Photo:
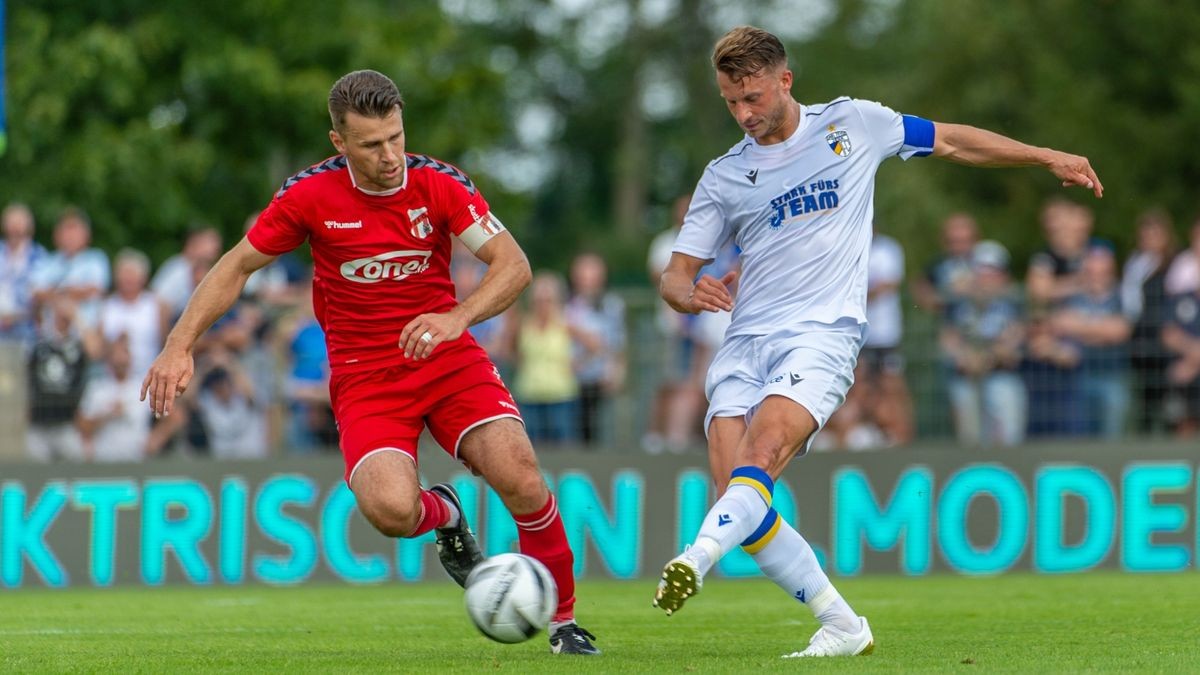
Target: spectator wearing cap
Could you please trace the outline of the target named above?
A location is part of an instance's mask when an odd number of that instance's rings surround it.
[[[940,334],[941,348],[951,374],[948,387],[957,438],[964,446],[1012,446],[1022,442],[1026,430],[1027,408],[1026,390],[1017,369],[1020,362],[1023,333],[1020,302],[1009,275],[1009,253],[999,242],[984,240],[973,246],[971,258],[973,282],[968,293],[947,308],[946,319]]]
[[[1052,313],[1051,323],[1054,333],[1080,345],[1085,423],[1088,433],[1108,439],[1118,438],[1123,434],[1130,403],[1129,372],[1129,341],[1133,326],[1124,312],[1116,272],[1116,260],[1112,247],[1106,244],[1094,242],[1086,253],[1080,273],[1080,291],[1066,298],[1061,308]]]

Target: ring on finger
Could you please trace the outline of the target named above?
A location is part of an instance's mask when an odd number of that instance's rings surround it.
[[[428,330],[422,333],[419,339],[425,343],[431,343],[433,339],[432,335]]]

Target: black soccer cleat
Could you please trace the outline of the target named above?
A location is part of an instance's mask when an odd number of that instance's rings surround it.
[[[573,622],[559,627],[549,638],[551,652],[557,654],[590,655],[598,655],[602,652],[590,642],[597,637]]]
[[[441,483],[431,487],[430,491],[450,502],[459,512],[459,523],[454,527],[436,528],[436,545],[440,562],[451,578],[463,588],[469,574],[484,558],[473,533],[470,528],[456,490],[449,483]]]

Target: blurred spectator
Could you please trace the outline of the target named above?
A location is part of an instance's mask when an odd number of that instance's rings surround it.
[[[1030,261],[1026,281],[1026,289],[1033,310],[1053,306],[1080,290],[1079,273],[1092,231],[1094,218],[1090,209],[1062,199],[1053,199],[1044,206],[1041,216],[1047,248],[1034,254]]]
[[[306,285],[306,296],[297,304],[293,315],[281,319],[280,333],[283,338],[288,373],[283,389],[287,418],[285,422],[285,438],[287,453],[306,454],[320,449],[337,447],[338,441],[328,390],[330,371],[324,332],[313,314],[311,298],[312,287],[310,280]]]
[[[515,306],[511,306],[505,311],[469,327],[469,332],[479,345],[485,349],[500,373],[502,380],[510,381],[513,374],[514,360],[513,347],[517,326]],[[488,267],[454,237],[454,250],[452,254],[451,274],[456,291],[456,298],[460,303],[478,288]]]
[[[883,434],[882,446],[902,445],[911,441],[914,433],[911,397],[904,376],[904,357],[900,350],[903,330],[903,316],[899,291],[904,278],[904,253],[900,244],[892,237],[875,232],[869,249],[866,316],[868,325],[865,341],[859,357],[861,367],[855,384],[868,391],[872,400],[870,410],[875,424]]]
[[[131,358],[131,369],[137,380],[144,378],[161,347],[168,328],[167,307],[158,297],[147,289],[150,265],[148,258],[138,250],[122,249],[117,255],[113,264],[114,291],[102,302],[99,321],[102,338],[110,343],[124,335]]]
[[[971,252],[979,237],[978,226],[971,215],[964,213],[953,213],[942,224],[941,240],[942,254],[927,267],[924,276],[914,280],[912,291],[918,306],[929,312],[940,313],[968,294],[973,277],[971,262]]]
[[[203,275],[214,264],[221,254],[222,246],[221,236],[215,228],[205,225],[192,227],[187,234],[182,252],[169,258],[160,266],[151,283],[152,290],[167,304],[172,321],[182,313],[192,292]]]
[[[196,374],[200,384],[200,391],[193,409],[203,427],[209,452],[215,459],[261,459],[267,456],[268,444],[266,410],[257,395],[253,384],[234,354],[221,349],[214,349],[209,356],[206,368]]]
[[[1076,342],[1058,335],[1055,331],[1050,310],[1035,310],[1028,318],[1026,357],[1022,364],[1029,400],[1029,420],[1027,432],[1031,437],[1068,437],[1085,435],[1088,431],[1085,422],[1081,346]]]
[[[306,294],[307,278],[311,276],[305,269],[305,265],[298,260],[294,252],[289,252],[275,258],[271,263],[251,274],[243,288],[242,297],[256,301],[269,313],[274,315],[293,308],[303,301],[312,299]],[[248,232],[257,220],[260,212],[254,212],[245,221],[243,231]]]
[[[607,289],[607,265],[597,253],[584,253],[575,257],[570,268],[571,297],[565,309],[566,320],[576,332],[590,336],[574,342],[573,361],[580,392],[579,426],[581,441],[590,446],[609,438],[611,399],[623,388],[626,375],[626,344],[625,305],[620,297]]]
[[[1166,372],[1171,359],[1162,341],[1162,328],[1166,321],[1169,307],[1165,285],[1167,271],[1176,251],[1176,243],[1170,216],[1164,211],[1152,208],[1139,218],[1136,249],[1127,261],[1122,276],[1122,303],[1127,315],[1134,324],[1131,340],[1131,364],[1133,373],[1132,394],[1136,402],[1134,429],[1141,434],[1159,431],[1166,427],[1162,412],[1167,387]]]
[[[655,455],[663,451],[682,452],[700,437],[704,409],[707,403],[704,392],[704,383],[708,362],[704,352],[708,349],[696,340],[695,329],[698,316],[677,312],[656,296],[655,325],[660,335],[658,363],[662,366],[646,432],[641,441],[642,449]],[[654,237],[648,250],[647,267],[650,283],[656,289],[671,257],[674,245],[691,200],[691,194],[678,197],[671,207],[672,226]]]
[[[98,319],[100,299],[110,286],[110,267],[106,254],[99,249],[89,247],[91,240],[91,226],[85,212],[72,207],[64,210],[55,226],[54,233],[55,250],[32,269],[30,282],[36,307],[46,307],[55,296],[66,296],[76,303],[77,321],[82,328],[93,329]],[[39,310],[39,321],[50,321],[48,313]]]
[[[1062,307],[1050,317],[1054,332],[1081,345],[1082,373],[1085,423],[1088,433],[1097,434],[1107,439],[1119,438],[1124,430],[1130,403],[1128,368],[1129,360],[1129,340],[1133,327],[1123,311],[1116,272],[1115,254],[1108,245],[1093,243],[1086,254],[1081,271],[1081,291],[1067,298]]]
[[[35,461],[48,462],[61,460],[80,461],[84,459],[82,442],[74,422],[85,385],[85,376],[90,361],[98,351],[96,346],[77,325],[77,302],[65,294],[52,297],[48,302],[49,319],[31,350],[27,374],[28,380],[29,423],[26,436],[26,446],[29,457]]]
[[[1200,287],[1185,293],[1171,296],[1170,310],[1162,334],[1165,347],[1172,358],[1167,374],[1170,391],[1168,403],[1168,416],[1177,435],[1182,438],[1190,438],[1200,433]]]
[[[107,343],[105,359],[107,368],[104,374],[87,382],[77,416],[77,423],[83,442],[86,455],[96,462],[135,462],[144,459],[151,426],[152,415],[146,405],[139,399],[143,378],[132,370],[132,354],[128,337],[123,334]]]
[[[531,440],[563,443],[578,441],[577,431],[579,386],[572,367],[572,343],[574,332],[565,319],[564,306],[565,285],[559,275],[543,271],[536,274],[532,282],[529,294],[531,306],[527,315],[522,319],[517,337],[517,363],[513,390]]]
[[[1192,225],[1190,232],[1189,246],[1177,255],[1170,264],[1165,281],[1166,292],[1170,295],[1177,295],[1189,293],[1200,287],[1200,216]]]
[[[0,341],[11,341],[30,347],[35,336],[35,323],[32,309],[33,299],[31,284],[32,271],[39,266],[47,254],[44,248],[33,240],[35,218],[27,205],[14,202],[5,207],[2,215],[3,239],[0,243]]]
[[[999,242],[984,240],[975,245],[972,252],[973,281],[968,294],[948,307],[946,321],[941,330],[940,343],[951,370],[948,386],[956,434],[960,443],[967,446],[1013,446],[1022,442],[1026,428],[1028,405],[1025,387],[1017,371],[1020,362],[1023,333],[1020,304],[1009,274],[1009,253]]]

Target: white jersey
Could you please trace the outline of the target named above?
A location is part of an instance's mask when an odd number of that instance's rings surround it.
[[[844,317],[865,324],[868,252],[872,236],[874,179],[878,165],[890,156],[923,156],[932,153],[934,129],[930,121],[900,114],[880,104],[843,97],[824,105],[802,106],[798,130],[784,142],[764,146],[747,137],[709,165],[698,184],[673,251],[702,259],[712,259],[731,236],[741,251],[742,270],[732,323],[725,336],[764,335],[805,322],[835,323]]]

